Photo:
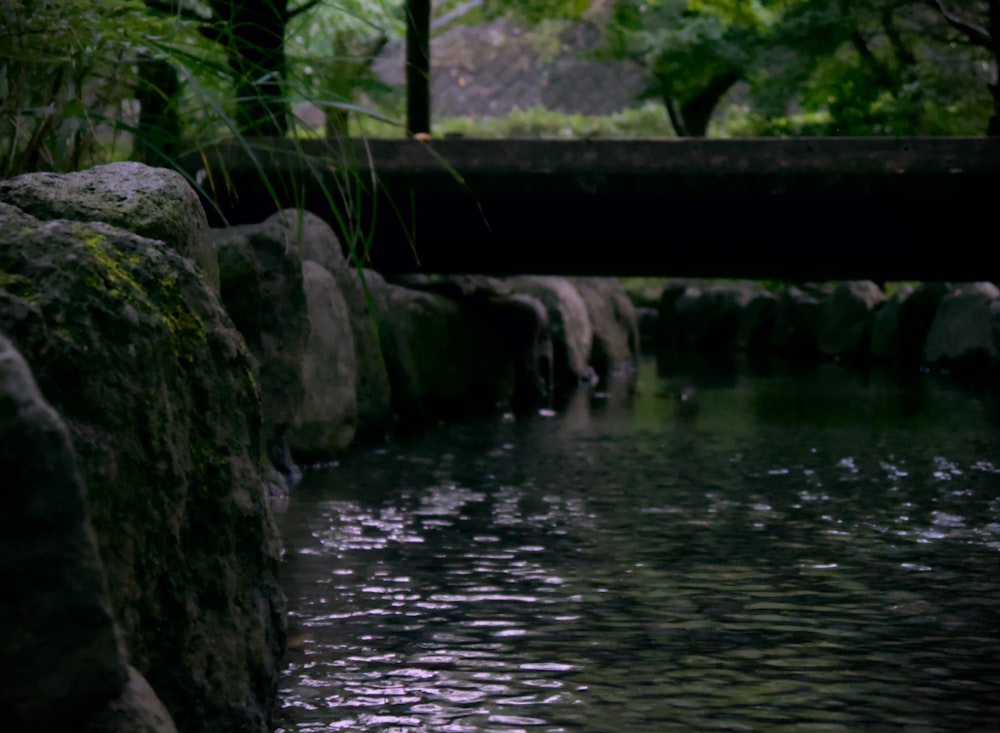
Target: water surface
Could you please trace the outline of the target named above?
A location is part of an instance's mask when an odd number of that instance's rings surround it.
[[[310,473],[280,520],[289,558],[284,573],[294,639],[282,690],[282,731],[568,731],[617,732],[773,730],[998,731],[1000,718],[1000,432],[986,395],[922,376],[902,383],[829,365],[796,373],[700,370],[701,378],[663,378],[647,360],[636,396],[580,394],[559,414],[495,418],[443,426],[428,434],[350,456],[334,468]]]

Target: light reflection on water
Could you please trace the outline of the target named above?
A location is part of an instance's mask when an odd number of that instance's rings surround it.
[[[282,731],[545,731],[828,730],[996,731],[1000,720],[1000,445],[981,398],[926,380],[905,387],[856,377],[832,367],[797,375],[737,376],[699,387],[697,411],[656,397],[664,385],[647,362],[636,401],[580,397],[557,416],[466,423],[375,452],[350,456],[337,468],[309,475],[281,521],[289,555],[283,578],[290,599],[293,645],[283,683]]]

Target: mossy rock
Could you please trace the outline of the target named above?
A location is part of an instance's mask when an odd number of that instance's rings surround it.
[[[43,223],[12,207],[0,204],[0,281],[11,289],[0,290],[0,326],[32,366],[40,388],[68,425],[88,494],[88,504],[108,580],[113,610],[123,632],[131,664],[149,681],[183,731],[265,731],[276,699],[278,660],[284,646],[284,599],[275,575],[281,546],[262,490],[260,474],[260,400],[250,353],[217,298],[190,261],[159,242],[105,224],[57,220]]]
[[[42,172],[25,174],[0,182],[0,201],[10,204],[41,220],[66,219],[83,222],[99,221],[117,226],[145,237],[160,240],[180,254],[193,260],[215,291],[219,293],[219,273],[213,250],[203,240],[209,224],[197,195],[184,178],[175,171],[147,166],[137,162],[121,161],[67,174]]]

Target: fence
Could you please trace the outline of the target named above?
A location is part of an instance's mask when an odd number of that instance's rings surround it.
[[[550,21],[532,25],[507,17],[488,17],[483,11],[483,0],[473,0],[456,5],[442,0],[433,5],[430,23],[430,55],[429,93],[432,130],[436,135],[453,135],[510,137],[665,136],[674,134],[661,104],[640,100],[649,81],[643,68],[633,61],[601,58],[602,34],[598,21]],[[351,102],[402,123],[406,115],[407,55],[405,38],[398,37],[380,47],[378,55],[369,59],[366,77],[359,81]],[[387,128],[356,117],[368,134],[401,135],[405,127]]]

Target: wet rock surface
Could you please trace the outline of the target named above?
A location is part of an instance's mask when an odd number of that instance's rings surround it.
[[[50,655],[31,659],[28,642],[41,635],[11,622],[3,653],[11,661],[3,689],[33,732],[75,727],[94,733],[207,733],[267,731],[275,702],[277,673],[285,642],[284,598],[276,577],[281,550],[268,503],[298,477],[294,457],[323,461],[360,439],[382,439],[395,423],[409,429],[476,412],[547,406],[556,388],[568,389],[635,364],[639,342],[635,309],[614,280],[521,277],[503,280],[475,275],[415,278],[403,288],[349,262],[328,224],[307,212],[283,211],[258,224],[207,231],[197,199],[177,175],[128,162],[61,177],[44,174],[0,184],[0,198],[19,202],[47,220],[0,202],[0,329],[23,354],[64,430],[69,457],[60,457],[51,432],[21,431],[48,451],[69,500],[52,499],[53,476],[29,467],[30,481],[16,484],[22,513],[10,513],[9,539],[24,528],[39,545],[8,552],[6,571],[20,591],[4,599],[5,616],[46,625],[74,614]],[[27,591],[29,564],[17,564],[34,553],[51,565],[39,577],[71,582]],[[36,455],[12,439],[4,461]],[[78,571],[58,571],[57,553],[69,554]],[[64,707],[46,702],[73,687]],[[42,526],[60,528],[55,545]]]
[[[86,493],[66,426],[38,391],[29,368],[12,344],[0,333],[0,465],[4,478],[6,506],[0,517],[0,580],[4,589],[0,603],[0,703],[4,707],[5,731],[59,731],[95,719],[123,694],[129,679],[125,647],[113,617],[108,590],[85,500]],[[161,730],[170,731],[174,729],[168,715]],[[136,716],[138,704],[125,705]]]

